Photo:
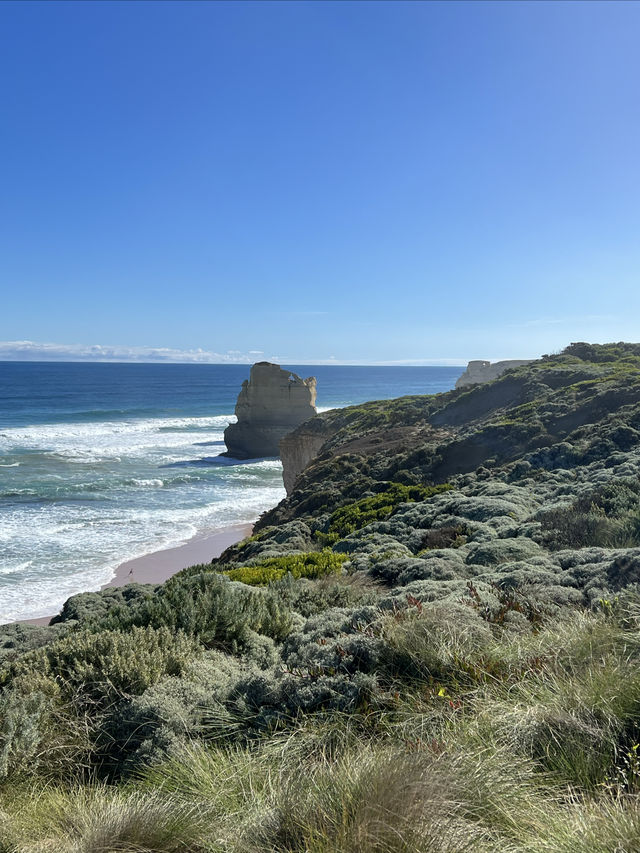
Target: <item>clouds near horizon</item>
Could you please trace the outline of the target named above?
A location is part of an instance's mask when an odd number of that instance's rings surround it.
[[[219,353],[201,349],[183,350],[161,347],[140,347],[45,343],[38,343],[30,341],[0,341],[0,360],[20,361],[105,361],[195,363],[252,363],[264,357],[264,353],[257,351],[242,352],[238,351]]]
[[[222,353],[200,349],[182,350],[163,347],[137,347],[71,344],[41,343],[30,341],[0,341],[0,361],[39,361],[126,362],[161,363],[252,364],[257,361],[266,360],[274,363],[327,365],[348,363],[339,361],[334,357],[320,357],[308,360],[290,356],[266,355],[263,351],[251,350],[244,352],[235,350]],[[457,366],[465,364],[463,359],[446,359],[426,360],[399,360],[375,363],[393,365],[430,365]],[[351,360],[350,364],[360,364]]]

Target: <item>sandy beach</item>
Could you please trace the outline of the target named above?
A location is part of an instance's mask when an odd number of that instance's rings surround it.
[[[101,589],[122,586],[131,583],[145,583],[160,584],[182,569],[200,563],[207,563],[221,554],[228,547],[251,535],[253,524],[238,524],[195,537],[182,545],[150,553],[123,563],[117,567],[115,576]],[[48,625],[50,620],[56,614],[35,619],[20,620],[22,624],[41,625]]]

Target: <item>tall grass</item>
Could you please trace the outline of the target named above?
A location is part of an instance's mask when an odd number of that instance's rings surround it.
[[[302,715],[277,733],[232,745],[188,742],[165,763],[146,768],[140,777],[120,786],[98,785],[0,790],[1,813],[0,850],[15,853],[104,853],[122,851],[133,853],[372,853],[634,853],[639,850],[640,730],[640,621],[634,596],[603,606],[601,612],[577,613],[561,621],[518,633],[478,622],[476,616],[449,618],[440,609],[417,611],[403,620],[385,616],[379,628],[391,650],[383,702],[357,713]]]
[[[26,796],[13,807],[20,806],[9,816],[5,816],[2,841],[5,849],[22,853],[114,853],[125,850],[131,853],[201,853],[214,850],[209,841],[211,827],[209,818],[196,803],[190,804],[163,796],[161,792],[120,791],[102,786],[80,786],[70,789],[48,789]]]

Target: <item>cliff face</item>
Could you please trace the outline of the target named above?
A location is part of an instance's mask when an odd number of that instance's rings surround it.
[[[292,432],[287,434],[280,442],[279,449],[283,467],[283,480],[288,496],[292,492],[297,479],[302,472],[318,454],[325,443],[331,435],[331,430],[328,424],[322,419],[316,418],[304,423]]]
[[[531,363],[531,360],[505,360],[492,363],[485,360],[474,360],[469,362],[466,371],[459,378],[456,383],[455,387],[460,388],[472,385],[488,382],[498,378],[507,370]]]
[[[279,452],[279,443],[283,436],[316,414],[316,378],[304,379],[278,365],[260,361],[251,368],[250,379],[244,381],[234,410],[238,420],[236,424],[230,424],[225,431],[224,436],[228,456],[241,459],[268,456],[277,456]]]

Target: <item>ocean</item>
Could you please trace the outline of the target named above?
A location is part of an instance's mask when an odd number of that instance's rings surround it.
[[[182,543],[195,536],[237,523],[250,522],[284,498],[280,462],[274,458],[239,462],[222,457],[224,427],[233,420],[234,404],[242,382],[250,374],[248,365],[82,363],[0,362],[0,623],[55,613],[70,595],[99,588],[111,579],[117,566],[129,559]],[[304,377],[317,376],[319,410],[412,394],[429,394],[451,390],[463,367],[365,367],[293,365],[287,367]]]

